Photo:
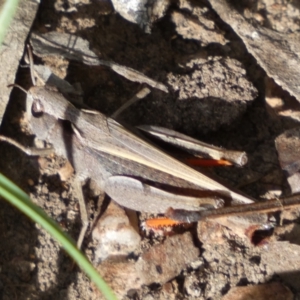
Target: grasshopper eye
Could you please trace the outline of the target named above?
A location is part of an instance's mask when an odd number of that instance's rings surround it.
[[[42,103],[39,99],[34,99],[31,109],[32,110],[32,114],[37,117],[42,115],[44,112],[44,107]]]

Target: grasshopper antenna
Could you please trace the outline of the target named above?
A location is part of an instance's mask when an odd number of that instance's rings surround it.
[[[29,44],[27,44],[27,52],[29,63],[31,79],[34,86],[36,86],[36,81],[34,75],[34,70],[33,57],[31,49]],[[17,84],[10,84],[6,87],[14,87],[18,88],[24,92],[24,93],[28,94],[28,90],[27,92],[24,88]]]
[[[14,87],[18,88],[24,92],[24,93],[28,94],[28,90],[27,92],[24,88],[17,84],[10,84],[6,87],[11,88],[9,87]]]
[[[31,79],[34,86],[36,86],[36,81],[34,75],[34,70],[33,57],[31,49],[29,44],[27,44],[27,52],[29,61],[30,71]]]

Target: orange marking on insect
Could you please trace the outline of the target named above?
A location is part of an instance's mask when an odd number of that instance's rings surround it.
[[[155,218],[153,219],[149,219],[145,221],[145,226],[150,229],[159,229],[167,227],[172,227],[177,226],[183,224],[184,224],[184,222],[176,221],[171,219],[165,218]]]
[[[194,166],[202,166],[206,167],[219,166],[232,166],[232,163],[226,160],[219,160],[207,159],[193,158],[191,159],[187,159],[186,162],[191,165]]]

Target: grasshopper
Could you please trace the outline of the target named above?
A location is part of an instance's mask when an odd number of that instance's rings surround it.
[[[123,206],[137,210],[156,213],[163,213],[166,208],[165,204],[156,200],[151,188],[140,179],[144,179],[155,183],[198,190],[207,190],[215,192],[220,196],[231,197],[234,203],[253,203],[253,200],[236,192],[231,190],[218,182],[178,161],[150,143],[142,139],[114,120],[98,112],[93,111],[79,110],[64,98],[62,94],[44,87],[32,87],[27,93],[32,99],[32,109],[37,115],[45,113],[53,118],[70,122],[72,126],[75,140],[82,145],[82,151],[108,157],[112,164],[116,165],[117,171],[108,166],[98,164],[96,168],[103,169],[101,178],[94,178],[100,187],[113,199]],[[215,204],[215,199],[204,199],[192,197],[190,202],[185,198],[180,202],[174,193],[175,201],[170,206],[186,209],[193,208],[197,210],[201,204]],[[74,162],[74,168],[80,174],[84,168],[90,168],[91,166],[82,166],[82,162]],[[151,191],[149,195],[153,200],[149,203],[142,199]],[[55,145],[52,141],[55,150]]]
[[[233,204],[251,204],[253,200],[226,187],[218,182],[180,162],[146,140],[140,137],[138,133],[134,133],[113,119],[95,111],[80,110],[68,101],[61,93],[46,86],[42,87],[34,86],[27,91],[29,121],[33,132],[38,138],[47,140],[53,147],[56,153],[67,158],[72,164],[79,182],[90,178],[115,201],[120,205],[137,211],[155,213],[164,213],[170,208],[177,210],[197,211],[221,207],[224,203],[224,199],[231,199]],[[80,208],[82,216],[83,225],[78,242],[79,248],[88,226],[88,220],[84,202],[81,201]],[[65,131],[64,123],[71,125],[71,131]],[[189,139],[189,144],[195,143],[194,139]]]

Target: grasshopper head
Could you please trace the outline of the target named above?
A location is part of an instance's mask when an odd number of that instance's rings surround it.
[[[74,106],[64,98],[64,96],[54,88],[46,86],[42,87],[34,86],[28,90],[28,98],[27,113],[29,108],[30,108],[32,115],[36,117],[40,116],[45,113],[54,117],[57,119],[68,120],[69,118],[68,116],[70,112],[74,110]]]

